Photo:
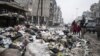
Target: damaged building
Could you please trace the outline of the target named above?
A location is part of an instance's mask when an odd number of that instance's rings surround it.
[[[19,6],[19,4],[13,0],[0,0],[0,27],[5,27],[14,26],[15,25],[25,23],[23,22],[27,19],[24,18],[26,18],[25,14],[26,16],[27,9],[26,11],[23,7]]]

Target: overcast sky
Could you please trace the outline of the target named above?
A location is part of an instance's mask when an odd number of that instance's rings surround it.
[[[67,23],[72,22],[77,16],[81,16],[84,10],[85,11],[90,10],[90,6],[94,3],[96,3],[100,0],[57,0],[57,4],[61,7],[62,15],[64,19],[64,22]]]

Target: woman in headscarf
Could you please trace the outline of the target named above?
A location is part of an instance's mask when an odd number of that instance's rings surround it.
[[[77,22],[76,24],[75,19],[72,23],[71,29],[72,29],[73,34],[76,34],[77,30]]]

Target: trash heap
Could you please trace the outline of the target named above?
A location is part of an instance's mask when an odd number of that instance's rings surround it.
[[[28,25],[17,25],[19,26],[5,28],[0,28],[0,48],[11,49],[9,48],[14,49],[19,49],[21,51],[28,45],[26,44],[30,44],[28,43],[33,42],[33,38],[37,36],[37,37],[41,36],[39,35],[39,31],[36,27]]]
[[[89,51],[90,51],[88,47],[88,41],[84,39],[79,38],[79,37],[76,33],[76,35],[71,34],[69,31],[63,30],[65,31],[61,30],[57,30],[51,31],[48,29],[37,28],[36,26],[24,25],[20,25],[18,26],[5,28],[1,28],[0,31],[0,48],[4,48],[4,50],[9,49],[16,49],[20,51],[21,55],[22,56],[84,56],[89,55]]]

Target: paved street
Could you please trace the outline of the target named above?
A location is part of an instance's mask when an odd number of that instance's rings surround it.
[[[88,46],[90,46],[91,54],[94,56],[100,56],[100,41],[97,40],[97,38],[96,34],[91,34],[87,33],[85,36],[85,40],[86,39],[90,41],[90,45]]]

